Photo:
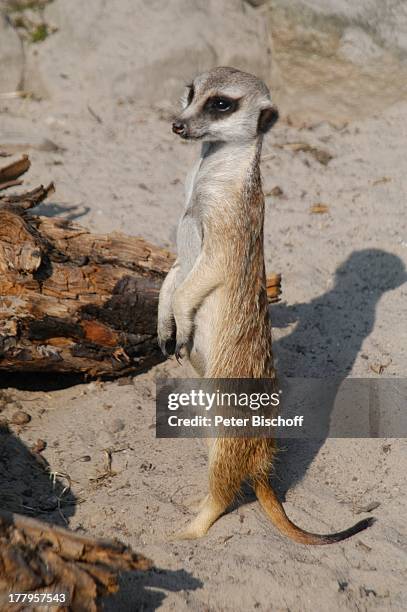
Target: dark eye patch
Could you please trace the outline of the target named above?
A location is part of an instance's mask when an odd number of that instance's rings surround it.
[[[194,84],[190,84],[189,86],[188,84],[189,92],[188,90],[187,104],[189,105],[191,104],[195,94]]]
[[[208,113],[212,118],[217,119],[227,116],[231,114],[237,110],[239,106],[239,100],[224,96],[212,96],[206,100],[204,107],[204,112]]]

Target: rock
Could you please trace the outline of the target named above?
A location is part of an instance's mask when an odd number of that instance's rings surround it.
[[[23,425],[29,423],[31,420],[31,416],[27,413],[23,411],[20,410],[15,412],[12,416],[10,421],[12,424],[19,425]]]
[[[292,0],[289,4],[283,0],[271,0],[270,27],[272,39],[272,91],[281,116],[289,119],[295,125],[319,123],[326,120],[338,125],[379,112],[396,102],[407,97],[407,4],[401,0],[364,0],[356,3],[349,0]]]
[[[84,455],[79,458],[79,461],[84,462],[90,462],[91,460],[91,456],[89,455]]]
[[[246,0],[248,3],[249,4],[254,7],[259,7],[267,3],[269,1],[267,0]]]
[[[270,73],[270,53],[266,19],[261,13],[240,0],[225,0],[221,2],[203,2],[199,0],[169,0],[164,3],[160,0],[112,0],[108,3],[88,2],[85,11],[82,0],[55,0],[46,7],[45,18],[57,26],[59,31],[37,47],[43,74],[48,79],[46,83],[54,98],[60,96],[71,101],[74,109],[79,103],[78,89],[93,93],[89,103],[93,108],[93,101],[97,102],[99,114],[104,112],[100,105],[106,100],[106,109],[113,107],[113,101],[132,100],[138,105],[160,105],[166,100],[173,102],[179,98],[181,88],[197,73],[219,64],[230,65],[253,72],[267,80]],[[70,77],[61,80],[61,72]],[[127,25],[123,29],[124,18]]]
[[[275,197],[281,197],[285,194],[284,193],[280,186],[275,186],[271,191],[271,195],[273,195]]]
[[[407,6],[404,0],[360,0],[356,3],[352,0],[291,0],[290,4],[295,11],[310,11],[313,15],[315,20],[319,18],[326,18],[348,27],[354,25],[359,26],[375,40],[379,41],[384,48],[391,48],[406,57],[407,51]],[[289,4],[284,0],[272,0],[272,4]]]
[[[0,93],[9,93],[21,89],[24,70],[24,55],[21,43],[17,34],[4,15],[0,12]]]
[[[58,508],[58,497],[54,495],[50,496],[46,496],[42,496],[39,500],[39,506],[41,510],[46,511],[52,511]]]
[[[37,439],[36,443],[33,446],[32,444],[31,451],[34,453],[39,453],[46,449],[47,444],[46,441],[45,441],[41,439]]]

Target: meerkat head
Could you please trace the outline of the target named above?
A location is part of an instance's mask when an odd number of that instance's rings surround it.
[[[187,87],[182,100],[182,111],[172,125],[173,132],[185,139],[197,139],[214,142],[235,142],[252,140],[266,133],[278,119],[278,111],[272,104],[270,93],[266,85],[259,79],[253,75],[228,67],[219,67],[197,76]]]

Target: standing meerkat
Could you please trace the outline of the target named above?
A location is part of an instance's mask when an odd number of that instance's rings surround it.
[[[175,354],[178,360],[185,354],[199,375],[206,378],[275,378],[267,297],[263,246],[264,200],[260,171],[260,160],[263,136],[276,122],[278,115],[265,84],[253,75],[228,67],[219,67],[196,77],[188,87],[183,99],[183,110],[172,126],[173,131],[185,139],[203,141],[201,154],[187,181],[185,210],[179,224],[177,239],[178,257],[161,288],[158,312],[158,340],[165,355]],[[347,530],[328,535],[308,533],[290,521],[269,482],[269,475],[276,450],[275,440],[268,438],[216,438],[209,441],[209,493],[204,500],[197,516],[179,536],[187,538],[204,536],[210,527],[227,509],[239,493],[243,481],[250,480],[263,509],[277,528],[295,541],[305,544],[327,544],[340,541],[368,527],[373,519],[362,520]]]

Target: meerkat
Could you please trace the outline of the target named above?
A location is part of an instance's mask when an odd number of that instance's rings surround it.
[[[184,139],[202,141],[201,154],[186,182],[186,207],[179,224],[177,236],[177,258],[163,284],[160,294],[158,313],[158,341],[165,355],[175,354],[177,359],[186,356],[199,376],[207,378],[275,378],[265,272],[263,239],[264,203],[260,170],[260,161],[263,137],[277,120],[278,114],[266,85],[253,75],[228,67],[218,67],[196,77],[186,89],[182,103],[182,111],[172,125],[173,131]],[[268,480],[276,450],[276,440],[268,438],[215,438],[209,441],[209,491],[195,519],[178,535],[182,538],[197,538],[205,535],[210,527],[230,506],[238,494],[244,481],[250,481],[262,507],[275,526],[294,541],[305,544],[328,544],[340,541],[368,527],[374,519],[366,519],[341,532],[325,535],[306,532],[289,519]]]

